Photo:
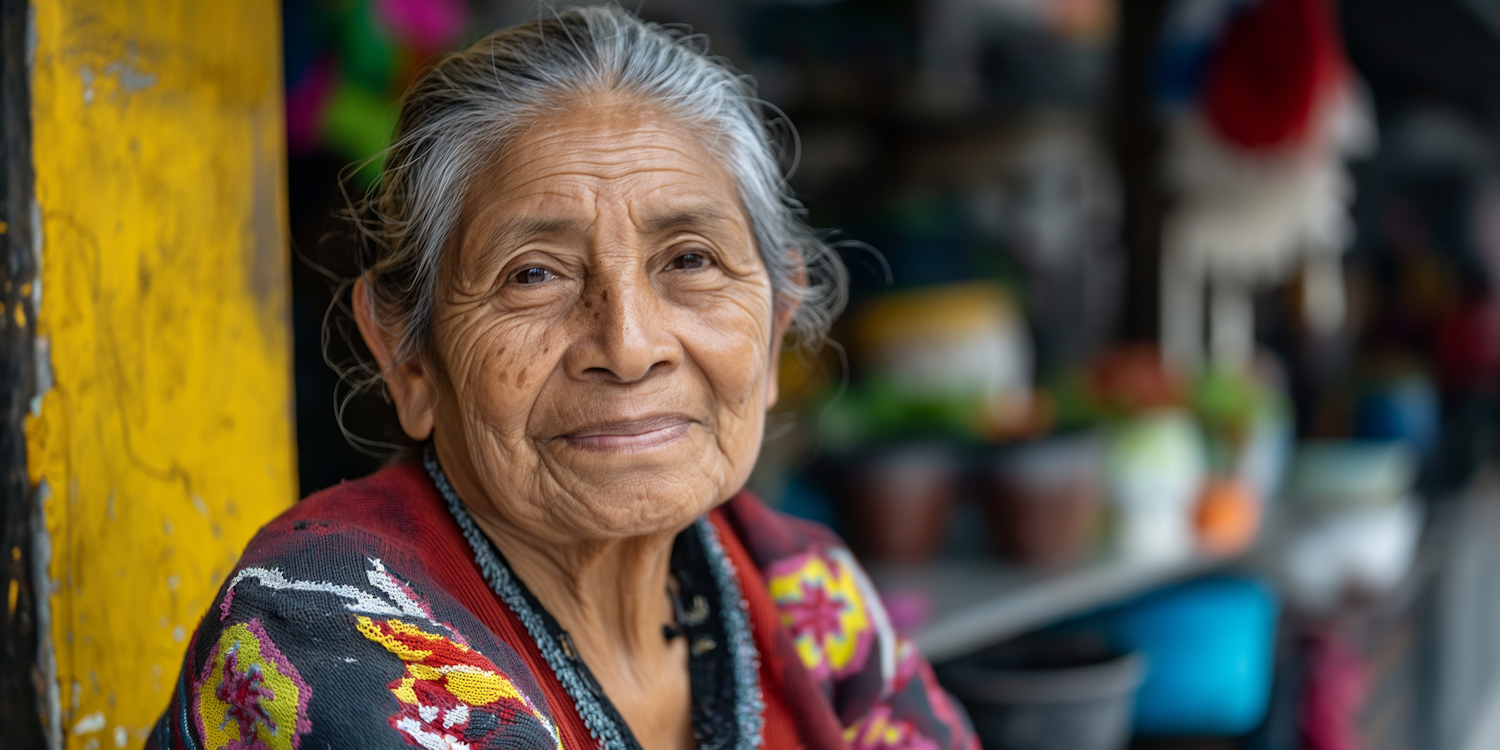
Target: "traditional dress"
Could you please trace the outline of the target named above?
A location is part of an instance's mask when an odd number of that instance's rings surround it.
[[[191,640],[173,696],[146,747],[190,750],[360,748],[638,750],[638,744],[561,629],[474,525],[430,453],[425,462],[406,463],[310,496],[257,533]],[[679,625],[688,639],[693,728],[703,749],[904,748],[978,750],[963,710],[938,686],[925,659],[891,628],[874,587],[848,551],[827,529],[775,512],[744,491],[677,536],[670,561],[682,604]]]

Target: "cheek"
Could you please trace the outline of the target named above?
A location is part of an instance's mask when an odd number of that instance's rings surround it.
[[[757,299],[751,302],[731,302],[719,305],[696,316],[697,329],[688,344],[694,360],[706,375],[717,403],[721,438],[744,437],[757,446],[760,427],[763,421],[766,380],[769,373],[769,354],[770,304]]]
[[[525,420],[538,393],[554,368],[560,347],[548,337],[544,326],[497,316],[455,321],[446,360],[460,410],[470,420],[476,418],[489,430],[509,434],[524,434]]]

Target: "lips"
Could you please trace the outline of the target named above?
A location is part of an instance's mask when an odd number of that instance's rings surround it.
[[[630,420],[596,423],[577,429],[562,436],[569,445],[584,450],[602,453],[632,453],[650,450],[681,439],[695,421],[681,414],[670,414]]]

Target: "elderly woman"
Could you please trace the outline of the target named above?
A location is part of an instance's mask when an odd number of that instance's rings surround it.
[[[816,336],[843,294],[838,264],[797,217],[777,172],[774,147],[746,81],[681,38],[613,7],[569,11],[498,33],[438,64],[408,91],[381,181],[359,218],[363,272],[352,289],[353,313],[407,434],[424,445],[424,457],[312,496],[260,531],[191,640],[172,701],[151,737],[150,748],[699,748],[977,747],[966,719],[910,643],[893,633],[874,590],[850,554],[826,531],[772,512],[741,489],[758,455],[766,409],[774,403],[780,342],[790,332]]]

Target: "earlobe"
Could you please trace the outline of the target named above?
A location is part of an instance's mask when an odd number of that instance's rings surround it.
[[[780,336],[772,343],[770,361],[767,377],[765,409],[769,411],[776,405],[779,397],[779,385],[780,359],[782,347]]]
[[[780,362],[785,338],[798,308],[798,302],[793,299],[783,299],[776,304],[773,322],[768,375],[767,379],[765,408],[768,410],[774,407],[779,397],[779,382]]]
[[[396,361],[396,353],[399,348],[399,332],[391,330],[378,321],[365,276],[361,276],[355,283],[352,293],[352,304],[355,321],[367,346],[375,358],[386,386],[395,405],[403,431],[414,440],[423,441],[429,438],[433,430],[437,400],[437,390],[419,356],[412,356]]]

